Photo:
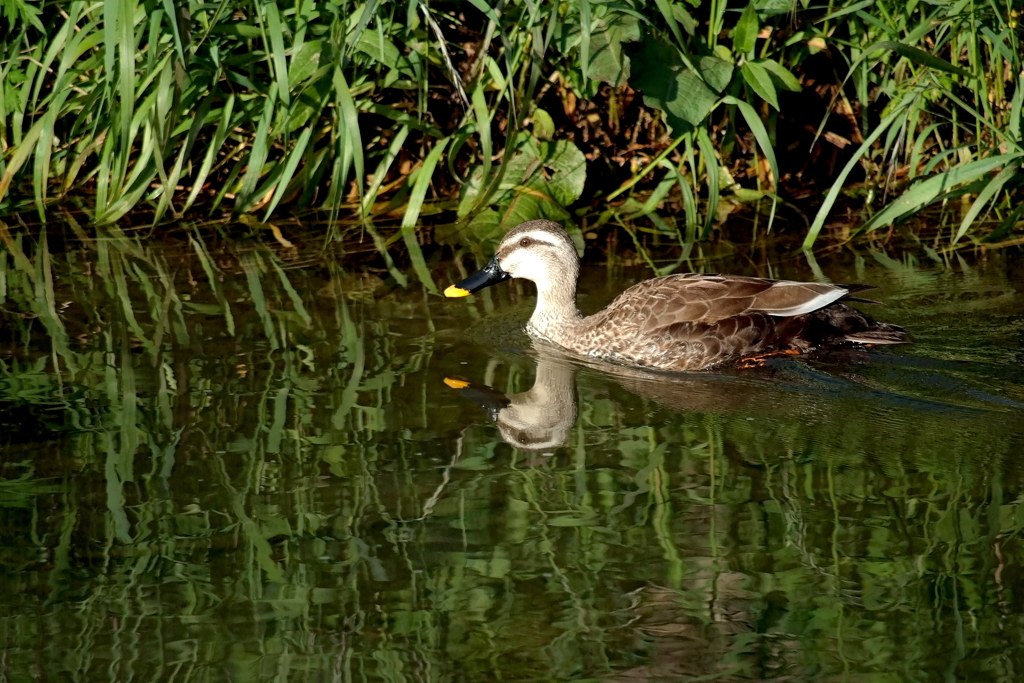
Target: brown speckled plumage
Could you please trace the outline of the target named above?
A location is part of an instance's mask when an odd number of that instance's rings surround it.
[[[549,341],[575,353],[619,363],[666,370],[691,371],[757,356],[787,353],[804,353],[822,346],[841,344],[893,344],[907,341],[903,328],[879,322],[841,302],[865,286],[791,282],[736,276],[681,274],[653,278],[630,287],[600,312],[584,318],[574,304],[580,263],[574,245],[561,227],[551,221],[529,221],[513,229],[504,237],[495,257],[503,277],[520,277],[533,280],[538,287],[538,302],[526,330],[531,336]]]

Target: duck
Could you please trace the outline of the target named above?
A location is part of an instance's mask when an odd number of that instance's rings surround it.
[[[629,287],[602,310],[585,317],[576,305],[580,260],[574,243],[562,226],[550,220],[531,220],[515,226],[503,237],[493,257],[479,271],[444,290],[445,297],[464,297],[514,277],[529,280],[537,286],[537,302],[525,330],[530,337],[554,345],[571,354],[621,365],[676,372],[700,371],[731,363],[743,367],[759,364],[774,356],[807,354],[817,349],[845,345],[866,346],[908,343],[908,333],[900,326],[877,321],[847,302],[875,303],[855,296],[870,285],[803,282],[714,274],[682,273],[655,277]]]

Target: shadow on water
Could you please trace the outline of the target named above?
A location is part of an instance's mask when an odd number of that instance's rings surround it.
[[[0,254],[0,572],[0,645],[8,679],[213,681],[267,678],[326,680],[821,680],[1019,680],[1024,665],[1021,531],[1024,527],[1024,298],[1016,291],[1022,265],[1008,256],[945,266],[868,252],[820,260],[834,280],[876,282],[886,318],[913,331],[915,345],[771,362],[763,368],[669,377],[582,364],[532,346],[518,329],[531,303],[529,288],[513,282],[460,303],[389,285],[386,272],[360,266],[359,243],[340,243],[313,261],[257,244],[223,244],[194,233],[160,250],[113,230],[80,244],[14,238]],[[645,271],[589,267],[582,307],[593,310]],[[810,278],[805,263],[773,264],[776,277]],[[741,260],[714,269],[768,275]]]

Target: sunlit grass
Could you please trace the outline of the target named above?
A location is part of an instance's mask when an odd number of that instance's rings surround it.
[[[561,217],[608,207],[624,216],[686,214],[677,229],[685,241],[708,239],[731,206],[752,205],[770,229],[784,192],[778,158],[831,153],[842,162],[828,182],[832,190],[806,207],[814,213],[803,244],[812,247],[840,198],[854,185],[863,189],[864,231],[887,226],[933,203],[963,203],[954,243],[995,222],[1000,240],[1019,229],[1014,200],[1019,194],[1024,93],[1018,11],[1009,0],[958,4],[846,2],[808,8],[710,0],[699,3],[528,3],[449,5],[415,1],[321,4],[235,3],[181,6],[164,3],[8,3],[0,23],[7,32],[0,44],[0,211],[9,214],[35,210],[43,220],[54,203],[77,202],[96,224],[111,224],[142,208],[149,222],[220,210],[267,217],[285,211],[323,209],[329,216],[402,212],[402,238],[419,265],[414,230],[426,203],[460,196],[458,217],[468,223],[466,239],[489,240],[495,230],[527,217]],[[583,195],[549,188],[593,175],[612,183]],[[816,128],[821,135],[809,151],[798,138],[782,139],[783,125]],[[548,140],[558,140],[559,152],[535,165],[519,164]],[[646,105],[624,117],[621,100],[639,87]],[[823,102],[826,118],[810,120],[803,106],[811,100]],[[589,151],[584,169],[565,153],[580,146]],[[614,135],[619,150],[589,138]],[[826,64],[832,80],[807,75]],[[431,288],[423,267],[416,274]]]

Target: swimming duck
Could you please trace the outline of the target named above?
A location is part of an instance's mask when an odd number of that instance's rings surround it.
[[[769,356],[803,354],[820,347],[848,344],[895,344],[909,341],[902,327],[878,322],[842,301],[863,301],[851,295],[870,286],[783,281],[750,277],[703,274],[673,274],[646,280],[627,289],[602,310],[585,318],[576,307],[576,290],[580,264],[574,243],[562,227],[548,219],[523,222],[505,235],[492,259],[480,271],[445,290],[446,297],[463,297],[510,278],[529,279],[537,285],[538,301],[525,330],[530,336],[552,343],[572,353],[621,364],[671,371],[695,371],[727,363],[752,363]]]

